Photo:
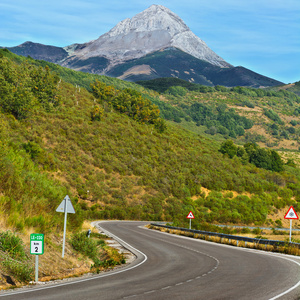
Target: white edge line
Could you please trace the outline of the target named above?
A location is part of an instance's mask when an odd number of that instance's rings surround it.
[[[98,279],[102,277],[106,277],[111,276],[131,270],[138,267],[147,261],[148,258],[147,258],[146,254],[145,254],[139,250],[133,247],[129,244],[116,236],[108,231],[103,229],[101,226],[102,231],[106,233],[109,233],[109,235],[121,243],[125,246],[136,251],[142,255],[143,257],[144,255],[144,260],[138,264],[131,267],[125,268],[118,271],[113,272],[109,273],[101,274],[98,277],[97,275],[90,278],[87,278],[59,284],[54,284],[50,286],[38,288],[33,288],[31,289],[14,292],[9,292],[5,294],[0,294],[0,297],[10,296],[18,294],[29,293],[44,290],[63,286],[75,284],[87,281],[92,280]],[[98,224],[103,222],[101,222],[99,220]]]
[[[270,300],[274,300],[279,298],[289,293],[295,289],[300,286],[300,282],[299,280],[297,284],[293,286],[289,289],[274,297],[269,299]],[[293,260],[289,258],[278,256],[275,257],[280,257],[280,258],[288,260],[295,263],[300,266],[300,263]]]

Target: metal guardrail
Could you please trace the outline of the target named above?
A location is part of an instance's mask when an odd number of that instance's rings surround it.
[[[208,236],[220,237],[222,242],[222,239],[234,240],[237,242],[237,246],[238,246],[238,242],[241,241],[245,242],[246,246],[248,241],[250,243],[259,244],[276,246],[291,246],[300,249],[300,243],[296,243],[283,241],[271,240],[255,238],[245,237],[226,234],[206,231],[196,230],[184,228],[176,227],[165,225],[155,223],[151,223],[150,225],[158,227],[166,228],[176,230],[178,230],[195,234],[199,234],[203,235]]]

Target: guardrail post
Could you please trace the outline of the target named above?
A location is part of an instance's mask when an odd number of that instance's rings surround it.
[[[232,240],[236,241],[236,246],[240,245],[239,244],[239,240],[245,242],[242,244],[246,249],[248,245],[248,241],[254,248],[259,248],[260,242],[260,240],[256,238],[238,237],[238,241],[234,236],[230,235],[224,234],[217,234],[215,233],[198,230],[189,230],[185,228],[181,228],[177,227],[167,226],[159,224],[153,224],[153,223],[150,225],[165,228],[169,228],[169,232],[173,232],[174,233],[179,230],[183,232],[188,232],[189,236],[193,236],[201,239],[208,240],[213,240],[211,236],[215,237],[216,236],[220,237],[220,243],[226,243],[226,240],[230,245]],[[278,251],[282,244],[284,246],[286,242],[269,240],[270,241],[262,241],[262,245],[261,249],[263,249],[263,245],[265,245],[265,249],[267,250],[269,245],[273,247],[273,251]],[[294,246],[295,247],[300,248],[300,243],[290,243],[290,246]]]

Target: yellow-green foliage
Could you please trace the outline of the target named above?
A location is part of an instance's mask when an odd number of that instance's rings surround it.
[[[13,115],[18,119],[23,119],[29,116],[32,111],[37,108],[42,107],[48,111],[59,104],[59,99],[57,95],[57,85],[59,77],[50,71],[49,67],[41,68],[43,67],[36,67],[26,62],[19,64],[12,62],[5,57],[0,57],[0,105],[3,111]]]
[[[162,133],[166,128],[164,122],[159,116],[160,112],[157,106],[151,103],[151,101],[143,97],[141,93],[140,93],[135,90],[127,88],[121,91],[116,90],[113,86],[109,86],[102,82],[98,80],[91,85],[94,96],[98,99],[100,103],[104,102],[113,107],[117,111],[126,115],[142,124],[154,124],[157,129]]]

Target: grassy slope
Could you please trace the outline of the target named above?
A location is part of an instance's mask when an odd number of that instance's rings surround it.
[[[1,200],[3,210],[14,209],[14,214],[6,221],[11,225],[21,229],[25,226],[39,226],[41,220],[44,225],[43,230],[53,230],[55,224],[61,224],[53,210],[68,192],[76,205],[77,215],[72,217],[73,227],[79,226],[84,218],[153,219],[163,219],[167,220],[184,219],[186,210],[194,209],[196,215],[207,221],[258,223],[264,222],[269,209],[273,206],[281,207],[291,202],[291,195],[299,196],[294,184],[298,182],[297,170],[292,169],[294,173],[276,174],[258,169],[251,165],[244,166],[239,159],[231,160],[218,153],[219,143],[195,134],[170,123],[166,132],[162,134],[157,133],[153,127],[139,124],[126,116],[114,112],[104,105],[105,114],[101,121],[91,121],[90,115],[95,103],[94,97],[86,90],[62,81],[58,86],[58,90],[62,104],[50,113],[38,109],[29,119],[18,121],[7,115],[2,115],[2,122],[6,152],[23,161],[20,168],[13,164],[16,169],[13,178],[18,174],[22,185],[13,190],[10,185],[3,190]],[[42,155],[31,160],[21,146],[29,142],[34,142],[41,150]],[[60,72],[65,71],[71,80],[73,74],[77,74],[77,81],[91,80],[90,75],[67,70],[59,67]],[[251,195],[251,198],[235,198],[216,192],[230,190]],[[191,95],[199,100],[211,101],[207,94]],[[217,191],[208,198],[202,192],[202,188]],[[247,211],[238,205],[243,200],[248,206]],[[32,178],[33,186],[28,185],[28,178]],[[114,79],[119,84],[128,84]]]

